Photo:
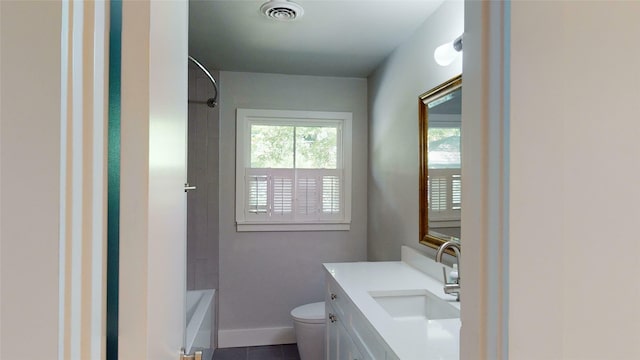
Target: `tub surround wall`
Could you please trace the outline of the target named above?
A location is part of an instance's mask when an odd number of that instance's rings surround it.
[[[186,318],[185,345],[186,353],[191,353],[197,350],[203,350],[203,359],[210,359],[215,347],[212,341],[214,328],[215,318],[215,290],[194,290],[186,292]]]
[[[445,1],[409,39],[389,56],[368,79],[368,102],[370,118],[369,132],[368,227],[368,242],[367,253],[369,260],[400,260],[400,245],[406,245],[425,253],[434,254],[430,249],[418,243],[418,181],[419,177],[418,120],[418,95],[463,72],[461,55],[448,67],[437,66],[433,58],[433,52],[436,47],[459,36],[463,32],[464,12],[463,1]]]
[[[188,144],[188,180],[190,185],[198,187],[195,191],[190,191],[187,196],[187,290],[214,289],[218,288],[219,240],[219,194],[218,190],[219,178],[219,106],[211,108],[204,104],[190,102],[188,109],[189,113]],[[204,101],[214,95],[215,91],[210,81],[199,68],[189,62],[189,100]],[[219,73],[215,71],[210,71],[214,79],[219,79]]]
[[[221,95],[220,104],[220,228],[219,347],[246,346],[295,342],[290,311],[297,306],[322,300],[324,279],[322,262],[361,261],[366,259],[367,159],[367,90],[366,79],[227,72],[220,72]],[[352,222],[350,231],[279,232],[236,232],[235,219],[235,153],[236,108],[336,111],[349,111],[353,113],[353,162]]]

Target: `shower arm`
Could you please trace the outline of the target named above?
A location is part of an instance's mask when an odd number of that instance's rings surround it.
[[[214,78],[206,68],[199,62],[191,56],[189,54],[188,59],[191,61],[205,73],[210,80],[213,85],[215,92],[214,96],[206,101],[207,106],[213,108],[217,105],[218,91],[218,87],[216,82]]]

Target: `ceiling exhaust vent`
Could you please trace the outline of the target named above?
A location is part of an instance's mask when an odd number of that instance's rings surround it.
[[[266,16],[271,19],[279,21],[292,21],[298,19],[302,17],[304,13],[303,7],[294,2],[286,0],[270,0],[262,5],[259,10]]]

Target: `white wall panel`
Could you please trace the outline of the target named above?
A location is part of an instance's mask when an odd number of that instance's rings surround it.
[[[55,359],[58,355],[59,250],[60,190],[61,44],[62,11],[60,2],[2,1],[0,5],[0,96],[0,295],[0,359],[33,359],[40,358]],[[32,351],[36,343],[37,351]]]

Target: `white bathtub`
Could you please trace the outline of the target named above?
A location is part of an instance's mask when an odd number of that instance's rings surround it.
[[[185,348],[188,354],[196,350],[202,350],[205,359],[209,358],[213,351],[212,341],[213,327],[215,323],[214,315],[215,303],[215,289],[210,289],[206,290],[201,290],[187,291],[186,302],[186,320],[187,322],[185,340]]]

